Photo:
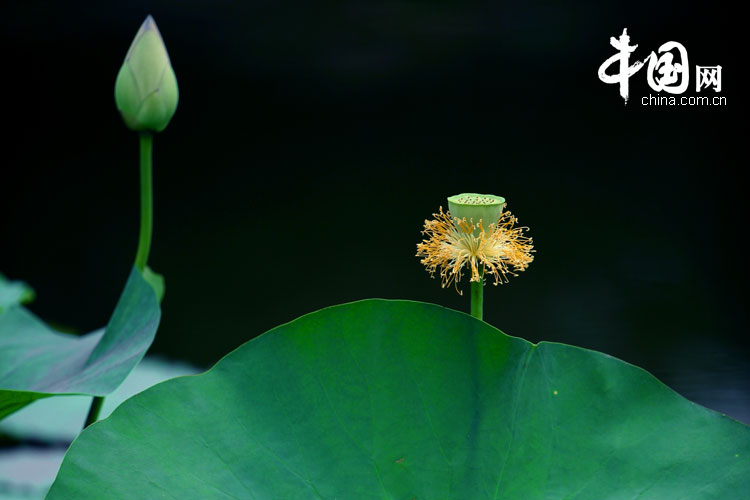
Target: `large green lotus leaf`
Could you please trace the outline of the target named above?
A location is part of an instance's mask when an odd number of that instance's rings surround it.
[[[83,336],[65,334],[53,330],[25,308],[17,304],[5,308],[0,314],[0,419],[37,399],[57,394],[76,394],[104,396],[116,389],[141,359],[153,341],[160,317],[160,311],[153,288],[146,282],[141,274],[134,268],[108,324],[105,328]]]
[[[48,499],[193,499],[222,498],[268,500],[316,499],[359,500],[381,499],[408,500],[540,499],[645,500],[746,499],[750,488],[750,427],[685,400],[643,370],[603,354],[552,342],[532,345],[466,315],[429,304],[401,301],[368,300],[318,311],[273,330],[241,346],[203,375],[176,378],[158,385],[126,401],[109,418],[87,428],[71,445]]]
[[[0,444],[0,500],[40,500],[45,497],[57,474],[67,448],[59,445],[66,441],[71,442],[80,432],[91,403],[91,396],[58,396],[38,400],[0,421],[0,443],[4,433],[12,442],[20,438],[21,442],[11,447],[4,447]],[[107,396],[103,403],[100,415],[106,417],[125,400],[155,384],[176,376],[198,373],[198,369],[187,363],[146,355],[119,387]],[[25,446],[23,443],[50,443],[51,446]]]

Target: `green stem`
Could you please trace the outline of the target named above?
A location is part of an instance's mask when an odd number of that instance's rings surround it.
[[[140,134],[140,173],[141,195],[141,215],[139,241],[135,262],[136,267],[141,273],[145,269],[150,251],[153,225],[153,199],[152,176],[152,153],[153,135],[149,132],[144,132]]]
[[[153,226],[152,148],[153,142],[153,135],[149,132],[142,132],[140,136],[140,170],[141,214],[139,240],[135,263],[135,267],[142,273],[146,267],[150,250]],[[94,397],[84,427],[87,427],[98,420],[104,397]]]
[[[85,428],[97,421],[102,405],[103,405],[104,397],[100,397],[96,396],[98,397],[94,397],[88,413],[84,427]]]
[[[483,267],[479,269],[480,280],[477,282],[470,282],[471,290],[471,315],[479,320],[483,320]]]

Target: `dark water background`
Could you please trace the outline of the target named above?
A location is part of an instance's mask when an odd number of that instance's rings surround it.
[[[414,255],[423,220],[445,203],[446,196],[469,190],[506,196],[509,207],[531,231],[537,250],[535,263],[508,285],[485,289],[486,320],[507,333],[533,341],[550,340],[599,350],[645,368],[689,399],[750,423],[750,363],[746,308],[745,188],[737,171],[747,163],[740,132],[747,114],[740,70],[743,64],[728,8],[720,4],[626,2],[480,2],[414,1],[292,2],[286,1],[77,3],[32,1],[11,3],[0,18],[4,123],[1,193],[0,269],[11,278],[27,280],[39,294],[31,310],[48,320],[84,332],[105,324],[133,262],[138,234],[137,137],[123,126],[113,103],[113,81],[137,27],[152,12],[166,41],[180,85],[181,101],[172,123],[155,141],[155,232],[150,265],[168,279],[163,321],[152,351],[207,367],[245,341],[277,325],[324,306],[370,297],[416,299],[467,311],[468,299],[430,279]],[[631,78],[631,103],[625,108],[615,85],[604,85],[595,75],[600,64],[614,52],[607,42],[627,27],[640,59],[670,39],[686,45],[692,66],[722,64],[725,107],[643,107],[638,100],[650,92],[643,72]]]

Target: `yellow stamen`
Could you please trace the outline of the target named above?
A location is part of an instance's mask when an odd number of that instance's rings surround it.
[[[517,276],[517,272],[524,271],[533,259],[533,251],[532,239],[524,235],[528,227],[514,227],[518,220],[509,212],[502,213],[497,223],[485,227],[481,220],[477,225],[471,220],[452,218],[449,212],[443,212],[442,207],[433,220],[425,220],[423,233],[427,238],[417,245],[417,257],[424,257],[420,260],[432,277],[439,270],[442,286],[445,287],[453,283],[459,294],[458,283],[461,279],[463,266],[467,263],[471,271],[470,282],[479,282],[488,273],[494,276],[494,285],[508,282],[508,276]],[[479,228],[478,235],[473,233]],[[480,274],[480,268],[485,272]]]

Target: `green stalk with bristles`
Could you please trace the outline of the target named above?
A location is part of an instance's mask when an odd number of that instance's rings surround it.
[[[481,266],[479,269],[480,281],[470,282],[471,292],[471,299],[470,312],[472,316],[480,320],[484,319],[483,318],[483,269]]]
[[[153,135],[147,131],[140,134],[140,175],[141,197],[141,216],[140,223],[139,242],[135,262],[135,266],[142,274],[146,267],[150,251],[153,228],[153,210],[152,155]]]

